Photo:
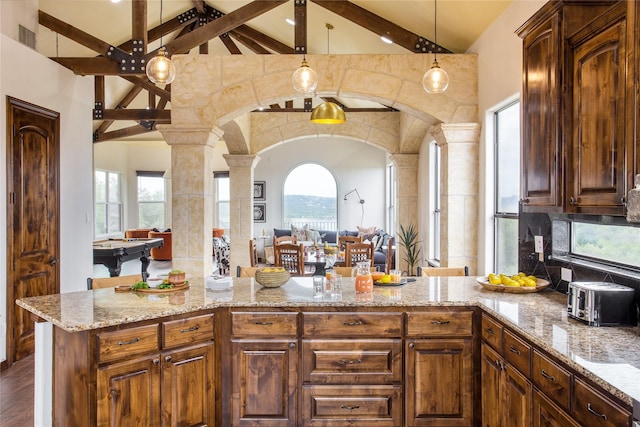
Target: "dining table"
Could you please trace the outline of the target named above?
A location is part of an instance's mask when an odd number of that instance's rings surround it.
[[[305,251],[304,262],[304,266],[314,266],[315,270],[314,275],[325,275],[327,270],[334,266],[344,266],[344,257],[340,257],[339,254],[335,254],[331,255],[325,254],[323,250],[312,250]]]

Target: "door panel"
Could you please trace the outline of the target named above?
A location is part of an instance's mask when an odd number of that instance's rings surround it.
[[[50,294],[59,292],[59,271],[58,267],[59,247],[59,114],[9,97],[8,108],[7,183],[8,202],[7,207],[7,310],[9,321],[8,332],[7,360],[10,364],[33,352],[34,340],[33,334],[34,328],[33,321],[25,311],[14,304],[15,299]]]

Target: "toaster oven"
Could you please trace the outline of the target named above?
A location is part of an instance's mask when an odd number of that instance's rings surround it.
[[[568,288],[567,306],[568,316],[592,326],[637,325],[637,309],[635,299],[635,289],[625,286],[607,282],[570,282]]]

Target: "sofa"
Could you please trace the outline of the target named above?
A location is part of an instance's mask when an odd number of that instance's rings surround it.
[[[337,237],[348,235],[356,236],[363,235],[363,241],[375,242],[374,258],[373,267],[377,267],[379,271],[386,271],[395,268],[395,257],[394,240],[392,240],[391,254],[388,254],[389,246],[389,240],[394,237],[380,229],[375,229],[374,233],[366,233],[363,231],[372,231],[369,229],[362,229],[353,231],[349,230],[336,231],[303,229],[306,233],[303,239],[300,227],[293,226],[292,229],[280,229],[274,228],[274,237],[291,236],[298,233],[298,241],[313,241],[317,238],[319,243],[337,244]],[[391,265],[387,266],[388,258]]]
[[[171,230],[169,229],[163,231],[153,228],[145,228],[141,229],[130,229],[125,231],[125,238],[164,238],[163,246],[151,248],[150,253],[150,258],[154,260],[172,260],[172,251]]]

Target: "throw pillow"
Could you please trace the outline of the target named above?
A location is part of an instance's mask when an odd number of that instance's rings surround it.
[[[301,241],[306,241],[307,239],[308,226],[306,223],[304,226],[300,227],[296,226],[292,224],[291,227],[291,235]]]
[[[373,236],[372,240],[374,247],[374,252],[381,250],[384,240],[384,236],[379,234],[377,234]]]
[[[374,234],[376,230],[376,226],[365,228],[358,226],[357,225],[358,235],[359,236],[361,235]]]
[[[306,236],[306,240],[318,243],[321,241],[321,235],[318,231],[314,230],[308,230]]]

